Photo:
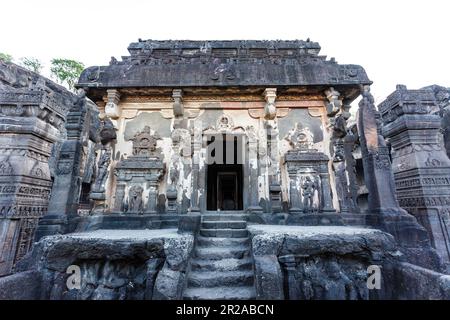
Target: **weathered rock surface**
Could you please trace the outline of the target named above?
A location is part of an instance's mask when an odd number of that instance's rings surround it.
[[[188,234],[182,235],[178,234],[176,229],[159,230],[100,230],[88,232],[46,237],[36,244],[34,250],[21,264],[21,270],[31,269],[42,275],[42,282],[37,282],[42,286],[40,298],[44,299],[121,300],[150,299],[176,299],[181,297],[186,267],[193,245],[193,236]],[[74,266],[80,270],[80,288],[68,289],[68,283],[75,274],[67,271],[70,266]]]
[[[277,299],[360,299],[379,298],[380,291],[375,295],[370,292],[367,286],[368,273],[367,269],[369,265],[389,266],[396,261],[401,253],[397,251],[394,239],[391,235],[378,230],[347,227],[324,227],[272,226],[254,225],[248,227],[252,240],[253,252],[255,260],[255,273],[258,291],[258,298]],[[283,285],[280,287],[280,278]]]

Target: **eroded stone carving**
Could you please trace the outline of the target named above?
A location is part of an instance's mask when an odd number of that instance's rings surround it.
[[[302,128],[301,124],[297,123],[294,128],[290,130],[288,134],[285,138],[295,150],[304,151],[310,150],[314,150],[313,134],[308,127]]]
[[[314,211],[314,209],[319,207],[320,206],[315,207],[314,200],[315,196],[319,189],[318,181],[318,177],[313,177],[312,179],[309,175],[304,178],[302,185],[303,205],[305,212],[310,212]]]
[[[143,202],[142,197],[143,193],[143,189],[141,186],[135,185],[136,186],[132,186],[129,190],[128,203],[127,213],[137,213],[142,214],[143,212]]]
[[[120,95],[119,91],[115,89],[108,89],[107,92],[107,102],[105,108],[105,114],[112,119],[116,119],[120,117],[121,111],[119,107]]]
[[[276,88],[266,88],[264,92],[264,95],[266,102],[264,110],[264,118],[267,120],[272,120],[276,118],[277,112],[275,104],[276,94]]]
[[[160,151],[157,147],[157,142],[160,138],[156,132],[152,134],[149,126],[145,126],[143,130],[135,135],[133,139],[132,138],[133,144],[133,156],[148,157],[153,157],[160,158]]]
[[[172,93],[172,96],[174,100],[173,107],[173,112],[175,117],[183,117],[184,113],[184,107],[182,99],[183,95],[183,91],[180,89],[174,89]]]

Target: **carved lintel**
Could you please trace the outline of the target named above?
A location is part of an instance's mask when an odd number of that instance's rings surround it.
[[[173,112],[176,118],[177,117],[183,117],[184,113],[184,108],[183,101],[182,96],[183,98],[183,91],[180,89],[174,89],[172,92],[172,96],[174,100],[173,107]]]
[[[107,92],[107,102],[105,108],[105,112],[106,116],[111,117],[109,118],[115,119],[119,118],[121,114],[119,106],[120,96],[120,92],[116,89],[108,89]]]
[[[342,105],[342,101],[339,99],[341,94],[332,87],[329,88],[329,89],[325,91],[325,94],[327,99],[329,103],[327,103],[326,107],[328,116],[331,117],[335,116],[341,109]]]
[[[276,95],[276,88],[266,88],[264,92],[264,96],[266,101],[266,104],[264,110],[264,118],[267,120],[271,120],[275,119],[276,115],[277,115],[275,103]]]

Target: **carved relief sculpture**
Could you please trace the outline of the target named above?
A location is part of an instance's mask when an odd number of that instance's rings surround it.
[[[129,190],[128,203],[127,213],[135,213],[142,214],[143,212],[143,201],[142,197],[143,193],[143,188],[140,186],[134,185],[136,186],[132,186]]]

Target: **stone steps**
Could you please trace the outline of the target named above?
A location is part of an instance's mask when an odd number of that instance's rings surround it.
[[[196,258],[191,261],[191,265],[192,271],[204,270],[205,271],[231,271],[248,270],[252,270],[253,262],[251,258],[235,259],[237,258],[227,258],[219,260],[205,260]]]
[[[208,213],[210,214],[205,214],[201,217],[204,222],[209,221],[246,221],[248,215],[246,214],[238,214],[234,213],[230,214],[214,214]]]
[[[206,237],[214,237],[239,238],[248,237],[248,233],[247,229],[231,229],[227,228],[223,229],[215,229],[203,228],[201,229],[200,230],[200,235]]]
[[[197,241],[198,246],[201,247],[211,246],[214,247],[226,247],[233,246],[248,245],[250,244],[250,240],[246,237],[240,238],[212,237],[208,237],[198,236]]]
[[[205,288],[222,286],[225,282],[229,286],[235,286],[242,285],[249,286],[253,285],[254,279],[253,280],[254,275],[252,270],[247,270],[245,271],[199,271],[191,272],[188,279],[188,283],[189,287],[203,287]]]
[[[226,214],[221,212],[220,214],[207,214],[202,216],[201,228],[195,244],[194,256],[191,261],[191,270],[187,277],[187,287],[184,292],[184,299],[194,300],[205,299],[225,299],[229,300],[256,299],[256,292],[254,286],[254,280],[253,261],[251,257],[251,243],[244,214]]]
[[[201,225],[202,229],[245,229],[247,224],[246,225],[246,221],[203,221]]]
[[[231,258],[241,259],[249,256],[250,252],[248,247],[241,246],[239,247],[224,247],[220,248],[208,247],[200,248],[198,246],[195,252],[197,258],[207,260],[217,260]]]
[[[187,288],[184,293],[184,299],[189,300],[251,300],[256,299],[256,294],[255,290],[253,286],[228,286],[224,287],[219,287],[205,288],[201,287],[197,288]]]

